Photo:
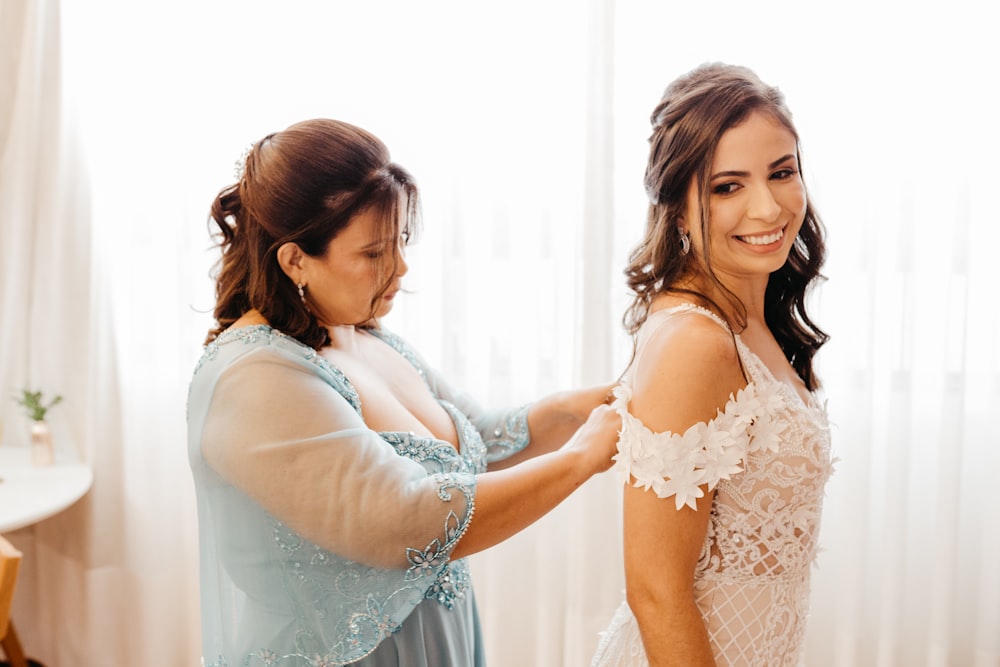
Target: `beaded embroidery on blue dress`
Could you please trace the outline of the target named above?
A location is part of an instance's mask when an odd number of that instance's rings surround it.
[[[483,665],[482,641],[467,562],[448,558],[474,515],[475,474],[484,471],[488,461],[503,459],[528,445],[527,408],[486,412],[468,397],[452,390],[404,341],[384,329],[371,331],[412,362],[455,424],[461,446],[409,433],[376,433],[363,426],[359,396],[345,376],[313,350],[264,324],[225,332],[208,345],[196,369],[189,393],[189,457],[198,497],[202,592],[203,659],[206,666],[289,667]],[[226,410],[232,404],[247,405],[245,411]]]

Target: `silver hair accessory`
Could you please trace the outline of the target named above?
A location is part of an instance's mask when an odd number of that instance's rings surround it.
[[[298,294],[304,305],[306,303],[304,289],[305,285],[301,282],[297,284]]]
[[[678,230],[680,239],[681,251],[683,255],[687,255],[690,251],[691,243],[689,235],[683,230]]]
[[[245,172],[246,162],[255,145],[251,144],[243,152],[238,160],[234,164],[234,175],[237,181],[242,181]]]

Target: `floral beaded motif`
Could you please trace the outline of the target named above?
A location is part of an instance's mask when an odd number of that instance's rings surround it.
[[[294,653],[279,655],[265,647],[245,659],[244,664],[270,666],[307,664],[313,667],[348,664],[364,657],[383,639],[402,627],[379,601],[366,592],[366,580],[378,569],[351,562],[330,582],[317,578],[313,569],[337,557],[303,538],[279,521],[274,521],[272,527],[275,546],[284,556],[283,567],[288,581],[303,590],[311,590],[316,605],[309,612],[319,618],[327,616],[325,589],[331,588],[353,599],[364,598],[362,607],[351,612],[345,622],[341,640],[321,653],[315,651],[317,640],[310,631],[301,630],[296,641],[298,650]],[[456,600],[463,598],[469,582],[465,561],[447,562],[447,554],[461,536],[464,526],[452,512],[445,528],[445,543],[436,539],[423,550],[408,549],[408,555],[411,565],[405,576],[409,582],[429,577],[423,597],[434,599],[451,609]],[[462,488],[462,493],[469,493],[459,485],[445,483],[445,477],[436,475],[442,483],[441,493],[452,487]],[[227,664],[222,659],[209,667],[222,667]]]
[[[457,600],[464,599],[470,584],[470,575],[467,562],[463,559],[447,563],[425,594],[425,598],[435,600],[449,609],[453,609]]]
[[[508,415],[501,426],[496,427],[492,433],[492,437],[484,440],[484,444],[488,452],[486,459],[490,462],[502,460],[522,450],[528,445],[530,437],[527,420],[527,414],[529,406],[525,405]]]

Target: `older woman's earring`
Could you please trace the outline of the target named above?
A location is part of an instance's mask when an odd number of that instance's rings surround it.
[[[679,230],[680,243],[681,247],[681,251],[683,255],[687,255],[690,252],[691,244],[689,235],[683,230]]]
[[[301,282],[297,284],[297,288],[298,294],[304,305],[306,303],[304,289],[305,285]]]

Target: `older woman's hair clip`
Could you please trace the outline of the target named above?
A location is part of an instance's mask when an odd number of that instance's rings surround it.
[[[253,150],[254,148],[254,144],[250,144],[243,152],[238,160],[234,164],[234,176],[237,181],[241,181],[244,175],[247,159]]]

